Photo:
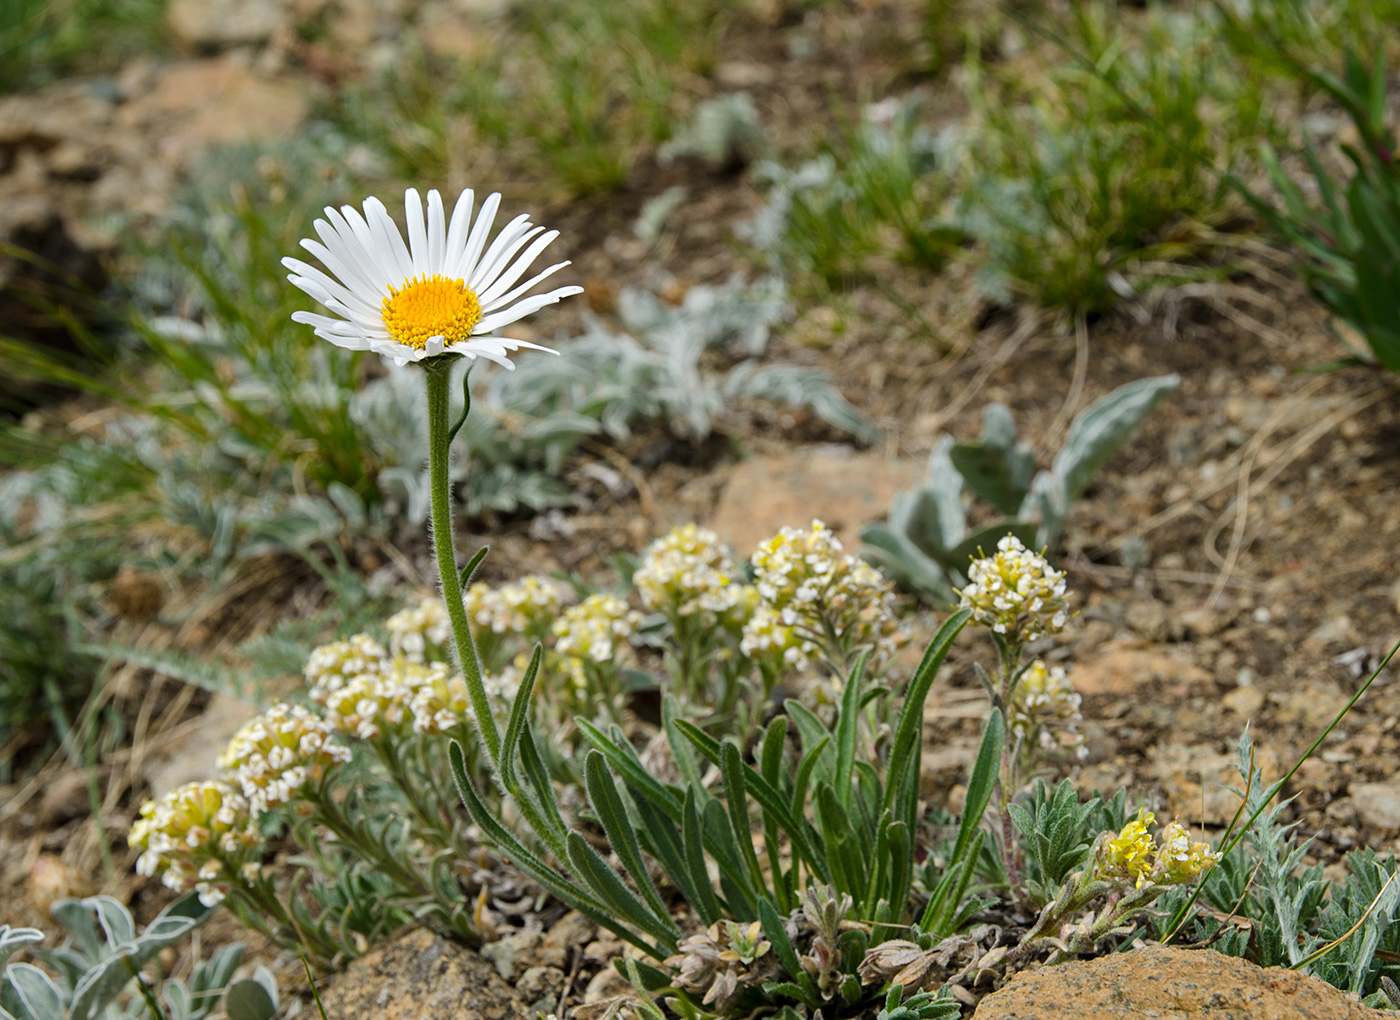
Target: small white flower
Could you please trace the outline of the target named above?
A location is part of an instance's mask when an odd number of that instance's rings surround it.
[[[297,311],[292,320],[312,326],[319,337],[350,350],[369,350],[403,364],[446,353],[484,358],[511,369],[507,354],[522,347],[549,350],[529,342],[493,335],[504,327],[564,297],[582,292],[581,286],[567,286],[527,297],[527,292],[569,262],[554,264],[518,286],[517,282],[559,233],[534,226],[524,214],[515,218],[487,245],[501,195],[493,194],[484,201],[473,223],[474,192],[463,190],[448,222],[439,192],[428,191],[426,216],[416,188],[404,193],[409,239],[407,246],[382,202],[372,196],[364,201],[363,214],[352,205],[325,209],[326,218],[313,223],[320,240],[303,239],[300,244],[320,261],[332,276],[296,258],[283,258],[291,282],[340,317]]]

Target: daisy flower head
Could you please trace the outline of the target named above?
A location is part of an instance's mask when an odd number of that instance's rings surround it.
[[[549,304],[582,291],[580,286],[566,286],[526,297],[530,290],[570,262],[561,262],[519,282],[559,232],[533,225],[525,214],[515,217],[487,244],[500,201],[499,193],[488,196],[473,219],[474,192],[462,191],[449,219],[439,192],[428,191],[426,212],[416,188],[405,191],[408,244],[381,201],[371,196],[363,202],[363,212],[351,205],[325,209],[326,218],[313,223],[320,241],[308,238],[300,242],[329,272],[295,258],[283,258],[291,282],[336,315],[330,316],[306,311],[293,312],[293,321],[312,326],[317,336],[350,350],[369,350],[403,365],[446,353],[486,359],[511,369],[508,353],[523,348],[550,350],[534,344],[498,335],[499,330]]]

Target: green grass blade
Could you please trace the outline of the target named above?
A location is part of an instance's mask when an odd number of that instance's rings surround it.
[[[589,797],[610,845],[634,883],[657,917],[669,919],[669,912],[652,882],[643,859],[637,837],[611,773],[607,770],[604,758],[600,752],[592,749],[585,759],[585,781]],[[673,940],[680,938],[680,932],[671,924]]]

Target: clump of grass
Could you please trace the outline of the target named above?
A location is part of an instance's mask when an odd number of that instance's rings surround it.
[[[503,152],[517,179],[552,186],[576,197],[620,187],[637,155],[662,141],[681,110],[684,78],[711,72],[718,58],[720,33],[733,0],[625,0],[604,4],[570,0],[549,0],[522,8],[484,54],[467,59],[433,57],[408,42],[404,58],[367,87],[350,92],[334,115],[356,136],[377,144],[384,138],[394,173],[407,179],[443,180],[483,142]]]
[[[748,238],[780,268],[834,291],[870,281],[889,258],[930,269],[939,269],[963,237],[942,213],[951,188],[948,148],[920,122],[921,96],[913,94],[866,106],[859,122],[814,159],[791,171],[771,161],[760,164],[757,172],[771,184],[768,205],[747,228]]]
[[[136,54],[161,50],[164,44],[166,0],[8,0],[0,6],[0,92],[40,86],[64,75],[81,71],[112,70]]]
[[[1238,168],[1247,156],[1247,144],[1265,125],[1263,96],[1257,83],[1239,75],[1201,16],[1154,11],[1136,28],[1102,4],[1083,4],[1061,29],[1047,30],[1067,52],[1067,60],[1028,80],[1018,82],[1009,74],[970,66],[976,120],[968,144],[962,212],[968,229],[985,247],[984,283],[995,296],[1024,298],[1049,307],[1093,314],[1154,283],[1201,273],[1200,262],[1219,241],[1216,232],[1240,207],[1218,171]]]
[[[1400,0],[1219,0],[1215,6],[1222,20],[1223,36],[1233,50],[1249,65],[1289,81],[1304,95],[1314,93],[1319,86],[1298,68],[1312,66],[1341,67],[1348,53],[1371,53],[1378,44],[1387,50],[1381,55],[1395,57],[1400,46],[1393,29],[1400,20]]]

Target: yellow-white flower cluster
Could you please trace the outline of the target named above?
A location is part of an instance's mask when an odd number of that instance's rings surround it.
[[[389,655],[381,645],[368,635],[358,634],[346,640],[338,641],[316,648],[309,657],[303,673],[311,689],[311,698],[324,705],[326,696],[344,686],[350,679],[366,674],[382,674],[390,663]]]
[[[877,669],[909,637],[899,630],[893,609],[893,584],[860,559],[845,553],[842,543],[824,523],[815,519],[809,529],[783,528],[778,535],[760,544],[752,558],[760,601],[744,629],[742,650],[753,657],[780,649],[788,666],[799,667],[817,653],[825,640],[835,640],[846,654],[861,646],[874,646],[873,663]]]
[[[406,701],[411,695],[404,682],[406,672],[418,664],[394,662],[386,674],[362,674],[349,680],[340,689],[328,693],[324,701],[326,723],[335,731],[362,739],[371,740],[380,736],[385,726],[393,728],[404,722],[406,715]]]
[[[1155,816],[1143,807],[1135,819],[1127,823],[1118,835],[1102,844],[1096,864],[1098,875],[1103,878],[1132,880],[1137,890],[1150,883],[1161,886],[1187,883],[1195,880],[1219,863],[1223,855],[1218,852],[1212,852],[1207,844],[1191,840],[1189,831],[1177,822],[1170,823],[1163,829],[1161,847],[1155,843],[1147,828],[1155,822]]]
[[[128,835],[128,845],[142,851],[136,866],[140,875],[161,876],[164,885],[180,892],[193,887],[207,907],[224,900],[230,880],[256,876],[257,861],[239,859],[259,841],[251,819],[249,801],[230,784],[220,781],[188,783],[144,804]]]
[[[413,691],[409,704],[413,720],[413,728],[416,733],[434,735],[451,731],[459,724],[472,718],[469,694],[465,681],[460,675],[451,675],[444,664],[435,663],[425,669],[422,678]]]
[[[1043,556],[1030,551],[1013,535],[1009,534],[999,541],[996,555],[973,560],[968,572],[970,584],[961,590],[960,608],[973,610],[973,621],[989,627],[996,633],[1021,641],[1029,641],[1046,633],[1059,632],[1068,620],[1064,572],[1053,569]]]
[[[1154,880],[1162,884],[1179,884],[1194,881],[1219,863],[1223,856],[1222,852],[1212,852],[1207,844],[1193,841],[1188,830],[1177,822],[1173,821],[1164,828],[1161,837],[1161,846],[1158,851],[1156,867],[1157,875]]]
[[[533,633],[543,630],[558,616],[563,607],[574,601],[574,590],[570,585],[546,575],[530,575],[495,589],[483,582],[473,583],[463,599],[469,620],[477,627],[496,635]]]
[[[241,728],[230,742],[218,763],[240,784],[254,818],[270,809],[293,800],[304,787],[321,780],[329,769],[350,760],[349,749],[330,740],[332,728],[326,721],[302,707],[279,703]]]
[[[647,609],[662,612],[672,618],[697,617],[707,624],[746,618],[753,594],[749,587],[736,581],[737,572],[727,550],[714,532],[689,522],[660,538],[647,547],[633,581]]]
[[[451,639],[451,626],[446,607],[441,600],[435,597],[425,597],[417,605],[404,609],[390,617],[385,624],[390,636],[390,650],[394,658],[421,664],[427,661],[427,656],[430,646],[447,646]]]
[[[597,592],[564,611],[563,615],[553,623],[553,633],[556,638],[555,650],[558,655],[600,665],[612,662],[620,645],[626,642],[641,621],[641,614],[629,608],[624,600],[616,596]]]
[[[1023,674],[1012,695],[1009,718],[1012,731],[1023,740],[1035,738],[1043,750],[1074,750],[1079,757],[1085,757],[1088,750],[1077,727],[1082,720],[1081,708],[1082,698],[1069,679],[1064,668],[1059,666],[1049,667],[1041,660],[1035,660]]]

